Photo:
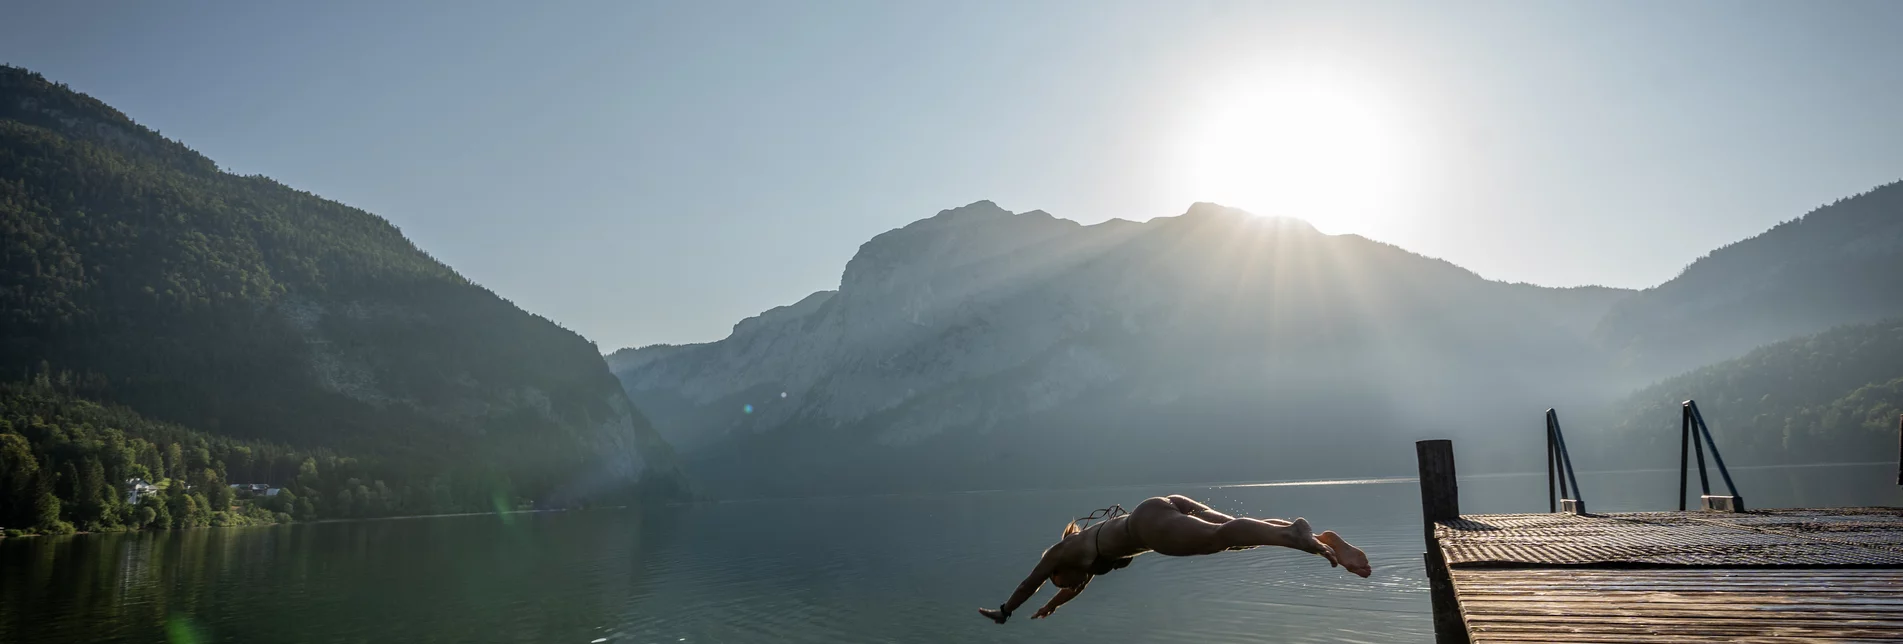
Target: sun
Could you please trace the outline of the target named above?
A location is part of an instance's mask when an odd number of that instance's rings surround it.
[[[1178,189],[1197,201],[1211,201],[1265,215],[1300,217],[1327,233],[1366,233],[1390,223],[1407,205],[1402,203],[1409,181],[1403,162],[1404,143],[1388,103],[1376,91],[1348,76],[1324,70],[1293,70],[1243,75],[1211,92],[1209,98],[1190,112],[1176,165]]]

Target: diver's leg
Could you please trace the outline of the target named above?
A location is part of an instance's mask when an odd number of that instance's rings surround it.
[[[1190,516],[1212,523],[1221,524],[1235,519],[1233,517],[1217,511],[1197,501],[1181,495],[1171,495],[1165,498],[1179,511]]]
[[[1150,549],[1160,554],[1179,556],[1210,554],[1230,549],[1264,546],[1279,546],[1322,555],[1333,565],[1348,565],[1350,571],[1364,577],[1369,575],[1365,555],[1332,532],[1317,536],[1305,519],[1284,520],[1229,517],[1187,497],[1173,495],[1167,498],[1152,498],[1139,505],[1130,518],[1135,531]],[[1339,559],[1334,549],[1335,542],[1345,546],[1353,552],[1348,560]]]
[[[1222,524],[1212,537],[1222,549],[1254,547],[1259,546],[1280,546],[1328,556],[1328,546],[1316,538],[1306,519],[1298,518],[1291,522],[1274,522],[1244,517]]]

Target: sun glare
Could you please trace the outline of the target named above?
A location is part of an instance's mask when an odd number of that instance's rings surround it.
[[[1328,233],[1367,232],[1392,222],[1408,179],[1403,171],[1401,133],[1378,94],[1340,74],[1315,71],[1251,75],[1217,91],[1190,116],[1177,170],[1179,187],[1197,201],[1210,201],[1263,214],[1303,218]]]

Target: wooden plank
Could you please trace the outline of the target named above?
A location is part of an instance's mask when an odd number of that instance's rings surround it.
[[[1456,569],[1453,573],[1456,578],[1478,581],[1514,581],[1543,582],[1557,580],[1573,583],[1598,579],[1659,581],[1688,580],[1706,583],[1722,583],[1728,580],[1741,581],[1792,581],[1817,580],[1848,581],[1885,579],[1892,580],[1903,578],[1903,568],[1879,569],[1860,569],[1730,568],[1635,568],[1631,569],[1547,568],[1528,567],[1524,568],[1472,568]]]
[[[1837,636],[1830,634],[1752,635],[1741,636],[1688,634],[1610,633],[1477,633],[1473,635],[1473,642],[1525,642],[1564,643],[1601,643],[1668,644],[1680,642],[1735,642],[1753,644],[1789,644],[1807,642],[1885,642],[1893,644],[1897,641],[1891,634]]]
[[[1661,623],[1679,622],[1693,624],[1714,619],[1732,620],[1736,623],[1748,622],[1761,625],[1816,626],[1819,620],[1827,620],[1831,624],[1852,624],[1899,629],[1903,633],[1903,617],[1846,611],[1787,612],[1768,614],[1749,611],[1731,611],[1721,614],[1693,609],[1655,609],[1643,607],[1613,607],[1584,611],[1571,607],[1512,606],[1509,611],[1493,611],[1486,607],[1470,607],[1464,601],[1462,605],[1470,625],[1485,622],[1518,622],[1548,624],[1572,623],[1593,624],[1627,618],[1657,621]]]
[[[1590,589],[1582,591],[1596,594],[1615,593],[1679,592],[1684,593],[1709,592],[1713,585],[1687,582],[1663,582],[1651,583],[1635,580],[1628,582],[1610,582],[1590,585]],[[1845,591],[1847,586],[1854,588],[1863,587],[1847,582],[1820,581],[1816,582],[1763,582],[1747,583],[1743,582],[1726,585],[1733,592],[1752,590],[1797,594],[1828,593],[1840,593]],[[1486,593],[1516,593],[1539,592],[1550,589],[1557,591],[1565,589],[1548,584],[1476,584],[1472,586],[1463,586],[1463,592]]]
[[[1472,641],[1476,643],[1501,642],[1539,642],[1545,644],[1664,644],[1695,643],[1776,644],[1821,643],[1840,644],[1849,643],[1894,644],[1897,640],[1891,636],[1841,638],[1833,636],[1746,637],[1680,634],[1660,635],[1620,634],[1594,634],[1582,633],[1558,635],[1550,633],[1504,633],[1500,634],[1474,634]]]
[[[1497,588],[1510,591],[1553,586],[1589,586],[1596,589],[1609,591],[1630,589],[1639,591],[1666,588],[1682,588],[1694,591],[1719,587],[1746,587],[1757,586],[1788,589],[1813,588],[1827,591],[1844,587],[1879,586],[1883,584],[1851,578],[1738,579],[1662,579],[1641,577],[1605,579],[1572,579],[1556,578],[1551,580],[1519,581],[1474,580],[1457,572],[1454,576],[1455,580],[1467,581],[1476,589]],[[1903,578],[1887,574],[1881,578],[1884,583],[1895,583]]]
[[[1695,635],[1754,636],[1786,636],[1820,634],[1845,637],[1879,637],[1903,635],[1903,631],[1892,627],[1853,627],[1820,625],[1770,626],[1759,624],[1732,624],[1708,622],[1693,622],[1673,624],[1626,621],[1608,621],[1584,624],[1540,623],[1483,623],[1474,625],[1473,632],[1491,634],[1547,632],[1551,633],[1652,634],[1674,633]]]
[[[1719,514],[1701,512],[1661,513],[1623,513],[1583,516],[1564,514],[1524,515],[1470,515],[1436,522],[1436,537],[1444,549],[1444,560],[1453,568],[1480,566],[1632,564],[1723,567],[1740,566],[1793,566],[1903,567],[1903,508],[1844,508],[1840,509],[1791,509]]]
[[[1789,567],[1779,568],[1579,568],[1554,567],[1520,567],[1499,569],[1476,568],[1460,570],[1457,574],[1481,576],[1511,570],[1513,578],[1565,577],[1666,578],[1684,578],[1690,576],[1701,576],[1717,578],[1740,577],[1762,578],[1776,576],[1795,578],[1841,578],[1862,579],[1877,575],[1903,575],[1903,568],[1877,569],[1845,569],[1832,567],[1806,568]]]
[[[1462,603],[1465,620],[1469,625],[1485,621],[1528,621],[1544,623],[1563,623],[1572,619],[1587,620],[1636,619],[1670,621],[1726,620],[1766,624],[1790,622],[1793,626],[1828,619],[1834,623],[1864,623],[1875,626],[1903,628],[1903,615],[1893,612],[1872,612],[1830,609],[1761,612],[1746,610],[1705,610],[1698,608],[1659,609],[1637,606],[1583,610],[1575,606],[1567,607],[1520,605],[1505,607]]]
[[[1850,608],[1878,613],[1903,613],[1903,598],[1867,599],[1851,595],[1835,595],[1822,599],[1803,599],[1784,597],[1760,597],[1741,608],[1739,604],[1728,601],[1736,595],[1700,596],[1689,596],[1662,594],[1652,595],[1603,595],[1584,593],[1566,595],[1548,594],[1514,596],[1499,594],[1474,594],[1463,592],[1461,596],[1462,606],[1508,608],[1503,603],[1518,605],[1531,604],[1549,604],[1559,606],[1596,603],[1609,605],[1642,604],[1681,607],[1709,607],[1713,610],[1785,611],[1814,609],[1823,610]]]
[[[1624,569],[1545,567],[1516,568],[1451,568],[1449,574],[1471,642],[1740,642],[1753,643],[1903,641],[1903,568],[1743,568],[1697,567]]]
[[[1469,635],[1476,641],[1481,641],[1522,638],[1532,639],[1543,637],[1550,641],[1569,640],[1581,636],[1620,637],[1674,637],[1685,638],[1718,637],[1730,639],[1753,638],[1780,638],[1787,642],[1793,638],[1823,638],[1832,640],[1853,639],[1895,640],[1903,631],[1862,629],[1745,629],[1725,628],[1706,631],[1677,631],[1607,625],[1586,630],[1554,628],[1519,630],[1499,630],[1476,626]]]
[[[1589,636],[1620,639],[1655,637],[1688,639],[1719,638],[1735,640],[1766,639],[1788,642],[1792,639],[1825,639],[1833,641],[1848,639],[1866,639],[1896,641],[1903,636],[1903,630],[1888,628],[1879,629],[1850,627],[1817,627],[1809,628],[1720,626],[1707,622],[1679,625],[1602,623],[1591,625],[1549,625],[1520,628],[1498,628],[1485,624],[1476,624],[1470,627],[1470,637],[1474,642],[1518,639],[1554,641],[1590,641]]]

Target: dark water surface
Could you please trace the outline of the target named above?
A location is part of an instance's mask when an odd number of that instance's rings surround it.
[[[1322,484],[1195,485],[738,502],[648,509],[414,519],[0,541],[0,642],[598,642],[1430,642],[1417,485],[1406,479]],[[1310,555],[1274,548],[1190,558],[1148,557],[1093,582],[1086,593],[1046,621],[1025,619],[1052,593],[1048,586],[1007,625],[993,625],[973,609],[1000,604],[1069,519],[1113,502],[1130,507],[1149,495],[1184,493],[1232,514],[1271,517],[1305,516],[1320,529],[1336,529],[1372,555],[1376,574],[1361,580]],[[1903,505],[1893,464],[1740,469],[1733,474],[1752,507],[1823,505]],[[1594,511],[1673,509],[1676,471],[1583,474],[1586,500]],[[1461,505],[1466,512],[1544,512],[1544,476],[1463,477]]]

